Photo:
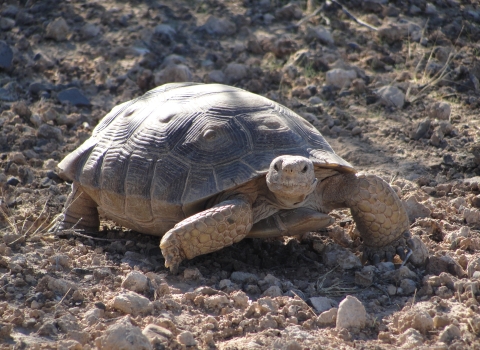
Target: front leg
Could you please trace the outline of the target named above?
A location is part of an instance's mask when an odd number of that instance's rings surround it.
[[[160,245],[165,261],[165,266],[175,273],[178,271],[178,267],[181,261],[185,259],[191,259],[199,255],[205,254],[216,251],[239,241],[245,237],[251,229],[253,222],[253,214],[251,205],[246,198],[240,196],[234,199],[224,201],[209,209],[196,214],[180,222],[173,228],[166,233],[162,239]]]
[[[384,258],[391,261],[396,253],[403,259],[405,258],[405,245],[410,245],[409,220],[405,208],[392,188],[378,176],[361,174],[339,174],[323,180],[316,190],[316,197],[323,208],[327,210],[344,207],[349,207],[363,241],[365,254],[371,262],[376,263]]]

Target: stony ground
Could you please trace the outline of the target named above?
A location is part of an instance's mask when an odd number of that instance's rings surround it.
[[[477,114],[480,103],[480,8],[476,0],[340,1],[344,8],[336,2],[262,0],[208,1],[188,0],[166,1],[18,1],[6,0],[0,4],[0,349],[33,349],[348,349],[353,348],[480,349],[480,252],[480,119]],[[59,239],[47,233],[48,226],[61,211],[70,187],[57,176],[55,165],[85,140],[103,115],[117,104],[140,95],[151,88],[172,81],[221,82],[241,87],[285,104],[314,124],[340,155],[363,171],[379,174],[392,184],[404,202],[411,220],[411,232],[428,246],[430,257],[425,266],[382,263],[372,267],[360,264],[360,246],[349,211],[335,211],[336,223],[325,232],[311,232],[302,237],[277,240],[245,240],[229,248],[185,262],[176,276],[167,273],[158,245],[159,239],[122,229],[109,221],[103,221],[103,231],[91,238],[79,232],[70,239]]]

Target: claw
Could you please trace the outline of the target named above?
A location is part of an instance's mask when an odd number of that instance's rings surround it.
[[[396,248],[396,252],[399,256],[402,261],[404,261],[406,256],[405,249],[403,246],[400,246]]]
[[[387,262],[391,262],[393,261],[393,257],[394,257],[393,253],[388,251],[388,252],[385,253],[385,258]]]
[[[375,265],[379,264],[381,260],[379,255],[378,254],[374,254],[371,258],[372,264]]]

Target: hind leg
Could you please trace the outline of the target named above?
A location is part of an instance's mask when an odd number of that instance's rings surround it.
[[[82,229],[88,231],[98,231],[99,225],[100,224],[98,211],[96,202],[86,193],[83,190],[75,181],[72,185],[72,191],[68,197],[66,202],[62,220],[59,223],[53,230],[57,232],[62,230],[71,228]]]

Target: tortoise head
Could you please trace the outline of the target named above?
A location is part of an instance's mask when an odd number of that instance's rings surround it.
[[[308,195],[316,188],[317,182],[312,161],[307,158],[300,156],[284,155],[276,158],[271,162],[266,178],[267,185],[269,189],[275,196],[282,205],[294,208],[302,205]]]

